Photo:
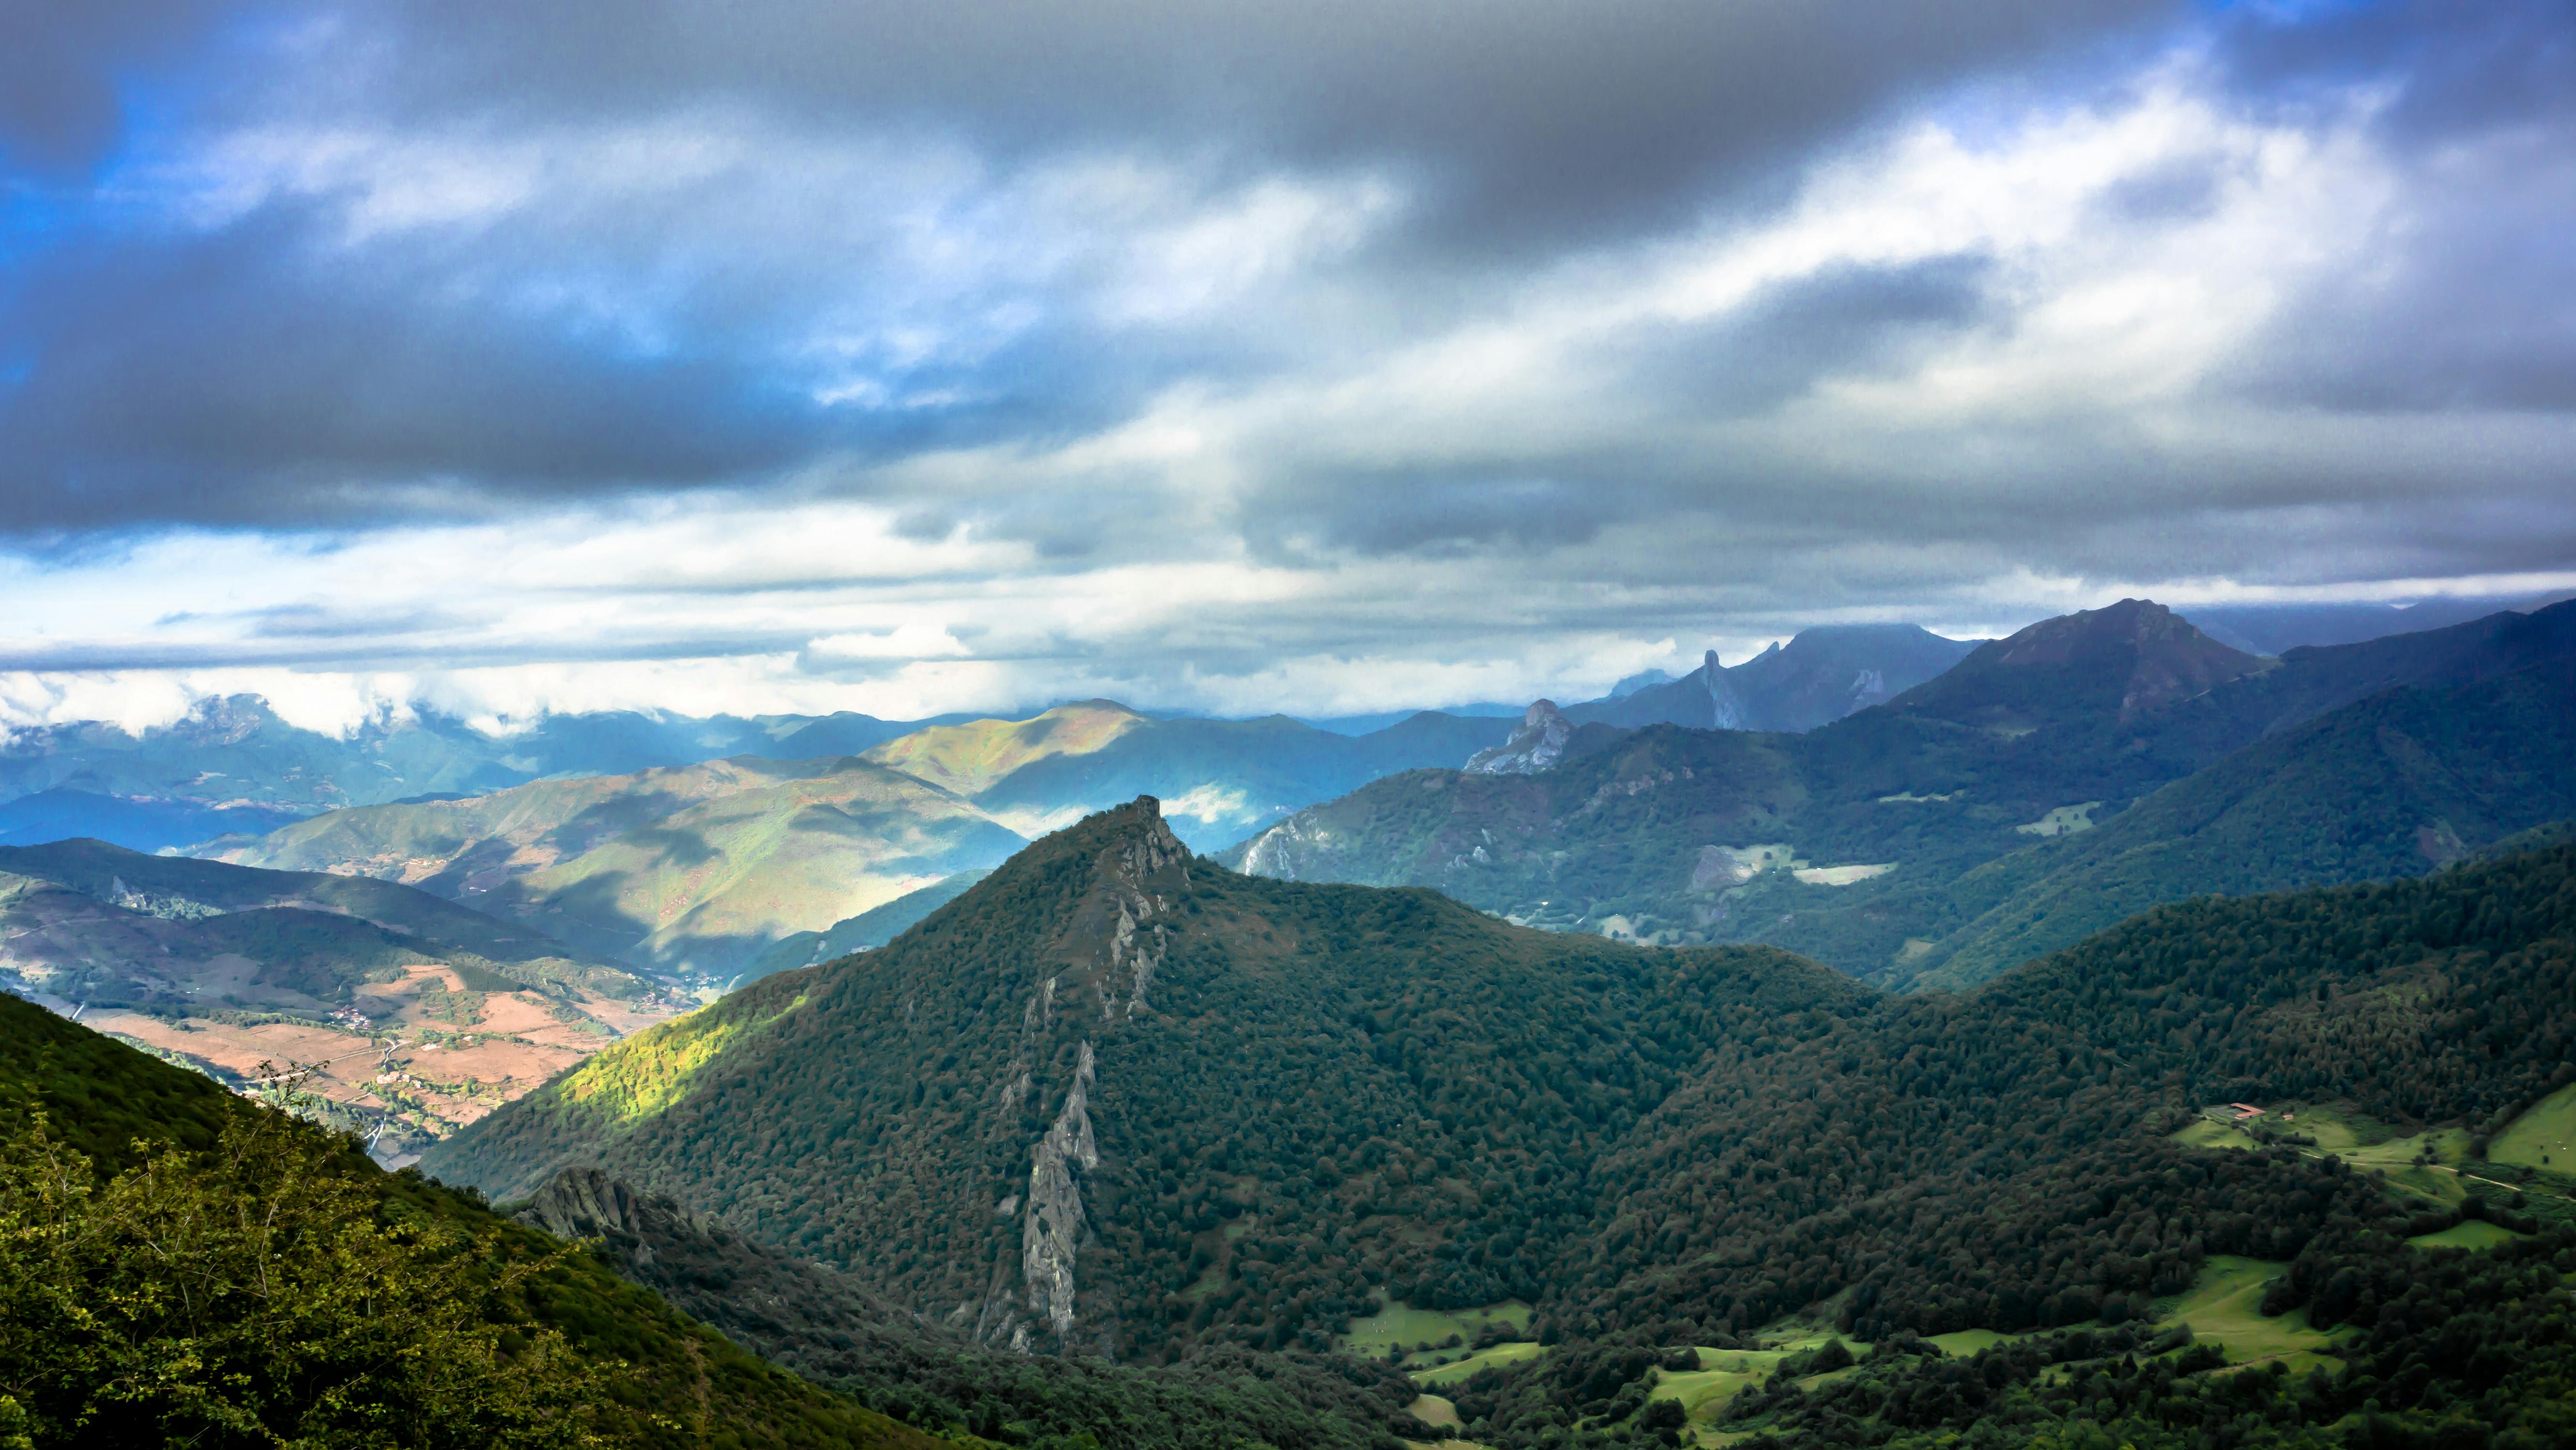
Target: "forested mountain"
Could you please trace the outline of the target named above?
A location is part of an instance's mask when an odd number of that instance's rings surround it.
[[[1048,837],[885,949],[756,982],[702,1011],[653,1029],[449,1142],[424,1166],[506,1196],[528,1193],[564,1163],[596,1163],[797,1253],[844,1265],[873,1288],[990,1343],[1068,1346],[1156,1359],[1208,1340],[1320,1348],[1341,1319],[1367,1312],[1372,1286],[1429,1303],[1480,1303],[1546,1286],[1549,1242],[1576,1230],[1590,1208],[1584,1167],[1676,1085],[1719,1031],[1815,1010],[1857,1010],[1866,994],[1826,970],[1767,951],[1658,954],[1505,926],[1429,893],[1304,886],[1240,877],[1191,858],[1146,799]],[[1490,1244],[1473,1264],[1437,1249]]]
[[[1809,730],[1877,704],[1940,675],[1970,653],[1977,642],[1948,639],[1909,624],[1825,626],[1811,628],[1735,667],[1722,667],[1711,650],[1699,668],[1680,679],[1566,707],[1564,714],[1573,724],[1604,724],[1626,728],[1667,723],[1691,727],[1793,732]]]
[[[1559,1356],[1477,1374],[1457,1394],[1474,1439],[1524,1447],[1586,1415],[1647,1425],[1641,1406],[1671,1346],[1757,1349],[1756,1329],[1803,1308],[1861,1342],[2122,1322],[2196,1284],[2218,1256],[2307,1264],[2275,1299],[2322,1293],[2315,1323],[2372,1323],[2337,1266],[2459,1221],[2463,1178],[2409,1201],[2324,1153],[2201,1150],[2175,1138],[2209,1101],[2333,1107],[2396,1138],[2450,1122],[2483,1136],[2576,1076],[2576,849],[2464,865],[2421,881],[2162,907],[1967,995],[1887,996],[1772,950],[1643,948],[1512,928],[1429,894],[1241,878],[1189,857],[1144,801],[1046,839],[884,949],[775,977],[636,1038],[442,1145],[430,1166],[502,1192],[528,1192],[565,1164],[597,1164],[987,1343],[1074,1348],[1152,1363],[1209,1343],[1316,1350],[1387,1298],[1430,1310],[1525,1299]],[[1834,1433],[1787,1374],[1745,1412],[1789,1434]],[[2368,1394],[2352,1379],[2328,1388],[2327,1424]],[[2382,1400],[2410,1414],[2429,1379]],[[1900,1417],[1875,1400],[1836,1413]],[[2551,1195],[2576,1181],[2535,1169]]]
[[[1382,1364],[1308,1354],[1254,1354],[1228,1346],[1172,1366],[1135,1367],[1089,1358],[1036,1357],[981,1345],[934,1327],[856,1286],[849,1277],[750,1240],[717,1219],[688,1212],[666,1197],[641,1192],[592,1168],[556,1173],[517,1214],[520,1219],[568,1240],[588,1241],[623,1274],[748,1348],[906,1422],[927,1427],[959,1426],[1015,1444],[1106,1445],[1122,1450],[1255,1450],[1264,1446],[1297,1446],[1304,1450],[1395,1450],[1389,1427],[1402,1427],[1419,1440],[1437,1436],[1408,1413],[1419,1392],[1403,1374]]]
[[[537,933],[392,882],[138,854],[96,841],[67,841],[40,847],[0,848],[0,988],[75,1011],[90,1025],[237,1083],[266,1061],[321,1064],[309,1091],[335,1105],[340,1121],[378,1126],[377,1151],[394,1158],[570,1065],[621,1033],[676,1013],[684,1003],[655,982]]]
[[[770,1366],[579,1252],[414,1176],[382,1174],[341,1139],[0,993],[0,1436],[17,1445],[429,1444],[504,1447],[775,1445],[830,1450],[934,1450],[941,1442]]]
[[[1429,886],[1518,921],[1668,943],[1767,940],[1872,979],[1901,980],[1946,960],[1943,943],[2065,855],[2047,848],[2118,818],[2129,803],[2279,732],[2402,684],[2457,687],[2576,654],[2576,604],[2496,617],[2430,633],[2258,660],[2209,641],[2168,611],[2136,601],[2043,624],[1981,647],[1952,671],[1896,700],[1802,735],[1649,729],[1566,752],[1555,768],[1518,778],[1415,771],[1299,813],[1219,857],[1257,875]],[[2370,762],[2354,755],[2327,788],[2373,789]],[[2117,917],[2116,910],[2048,940],[2057,945]],[[2361,856],[2311,880],[2354,880]],[[2424,738],[2437,753],[2466,738],[2437,729]],[[2462,821],[2465,844],[2482,844],[2474,820]],[[2121,911],[2168,897],[2131,895]],[[2415,822],[2393,836],[2411,844]]]
[[[2576,813],[2576,660],[2563,659],[2458,690],[2393,690],[2283,732],[2148,796],[2095,831],[2058,837],[1970,873],[1953,890],[1964,911],[1993,902],[1923,958],[1919,986],[1967,986],[2159,903],[2209,893],[2236,895],[2308,885],[2417,875],[2457,859],[2475,847]]]
[[[250,865],[369,874],[412,884],[650,971],[721,980],[731,977],[783,936],[821,930],[956,871],[993,865],[1022,841],[959,796],[910,776],[854,757],[796,761],[741,757],[693,766],[525,785],[485,796],[337,811],[226,850],[223,858]]]
[[[1168,817],[1182,839],[1202,848],[1238,839],[1244,831],[1396,771],[1431,765],[1454,765],[1509,734],[1510,722],[1423,712],[1365,735],[1341,736],[1279,715],[1246,721],[1151,717],[1106,700],[1061,706],[1024,721],[986,720],[920,730],[871,750],[867,758],[953,790],[1022,833],[1038,834],[1143,793],[1167,799]]]

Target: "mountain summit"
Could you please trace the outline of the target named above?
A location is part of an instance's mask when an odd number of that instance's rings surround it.
[[[987,1345],[1156,1358],[1214,1342],[1322,1348],[1331,1326],[1372,1313],[1373,1294],[1452,1306],[1535,1298],[1553,1279],[1552,1255],[1594,1211],[1583,1172],[1727,1031],[1770,1014],[1856,1003],[1860,991],[1819,967],[1768,951],[1655,952],[1511,926],[1436,895],[1238,877],[1190,856],[1148,797],[1051,834],[880,950],[770,977],[635,1037],[437,1147],[425,1170],[517,1198],[566,1165],[594,1165],[807,1258],[838,1264],[867,1288]],[[1460,1200],[1462,1173],[1484,1186]]]
[[[2217,642],[2165,607],[2146,600],[2126,599],[2110,606],[2042,620],[2002,640],[1982,644],[1948,672],[1895,698],[1890,708],[1920,716],[1976,725],[2010,737],[2077,716],[2115,718],[2122,724],[2263,668],[2265,661]]]

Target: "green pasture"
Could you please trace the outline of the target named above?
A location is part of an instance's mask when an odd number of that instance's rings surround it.
[[[1406,1351],[1408,1368],[1441,1363],[1435,1356],[1462,1357],[1488,1325],[1502,1324],[1518,1335],[1527,1334],[1533,1310],[1525,1302],[1509,1301],[1498,1304],[1456,1311],[1434,1311],[1414,1308],[1401,1302],[1384,1302],[1375,1314],[1351,1321],[1349,1331],[1338,1339],[1337,1347],[1356,1356],[1382,1360],[1392,1348]],[[1460,1341],[1456,1346],[1447,1346],[1453,1335]]]
[[[2560,1172],[2576,1172],[2576,1085],[2550,1095],[2514,1119],[2489,1145],[2488,1158],[2495,1163],[2553,1169]]]
[[[1482,1369],[1512,1364],[1541,1357],[1552,1352],[1552,1347],[1525,1341],[1505,1343],[1451,1362],[1412,1372],[1411,1377],[1417,1385],[1426,1390],[1440,1389],[1460,1383]]]
[[[2287,1273],[2287,1264],[2232,1256],[2210,1256],[2192,1290],[2157,1304],[2159,1322],[2188,1324],[2197,1340],[2214,1343],[2224,1350],[2232,1364],[2281,1360],[2293,1374],[2317,1367],[2338,1368],[2341,1362],[2326,1352],[2335,1344],[2334,1336],[2310,1327],[2304,1308],[2272,1319],[2259,1313],[2266,1284]]]
[[[1981,1328],[1976,1328],[1932,1336],[1927,1341],[1941,1349],[1945,1355],[1955,1358],[1969,1358],[1985,1349],[1998,1345],[2014,1342],[2025,1336]]]
[[[2253,1138],[2237,1127],[2206,1118],[2199,1118],[2171,1135],[2173,1140],[2190,1147],[2216,1149],[2247,1150],[2260,1146]]]
[[[2524,1237],[2495,1224],[2475,1219],[2464,1221],[2446,1230],[2410,1238],[2407,1242],[2419,1248],[2452,1248],[2484,1251]]]

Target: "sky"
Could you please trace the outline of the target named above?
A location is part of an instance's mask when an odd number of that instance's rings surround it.
[[[1896,619],[1972,636],[2136,594],[2172,603],[2522,594],[2576,586],[2576,14],[2564,0],[2355,3],[1361,0],[900,5],[842,0],[0,1],[0,626],[0,722],[170,719],[200,696],[250,689],[317,727],[420,706],[503,722],[553,710],[860,711],[898,718],[1106,695],[1152,709],[1315,715],[1597,693],[1636,670],[1742,656],[1807,624]]]

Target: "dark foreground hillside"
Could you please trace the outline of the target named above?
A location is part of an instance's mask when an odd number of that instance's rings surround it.
[[[344,1141],[9,996],[0,995],[0,1444],[24,1446],[795,1446],[826,1450],[929,1450],[940,1442],[763,1363],[585,1255],[411,1175],[384,1175]]]
[[[1387,1300],[1435,1311],[1524,1300],[1557,1348],[1464,1394],[1490,1444],[1530,1445],[1656,1378],[1673,1346],[1752,1347],[1793,1313],[1868,1344],[2121,1326],[2245,1263],[2279,1265],[2291,1309],[2363,1254],[2485,1214],[2539,1231],[2568,1218],[2566,1167],[2479,1168],[2487,1142],[2576,1077],[2576,849],[2467,864],[2422,881],[2162,907],[1968,995],[1885,996],[1779,952],[1643,949],[1510,927],[1429,894],[1242,879],[1185,855],[1144,801],[1048,838],[883,950],[779,977],[622,1046],[452,1141],[436,1170],[522,1193],[565,1163],[600,1163],[782,1249],[838,1263],[861,1288],[995,1344],[1071,1348],[1149,1363],[1211,1345],[1319,1350]],[[2206,1103],[2292,1104],[2408,1150],[2388,1164],[2424,1180],[2412,1189],[2297,1141],[2204,1147]],[[1599,1393],[1544,1378],[1619,1344],[1642,1347]]]

